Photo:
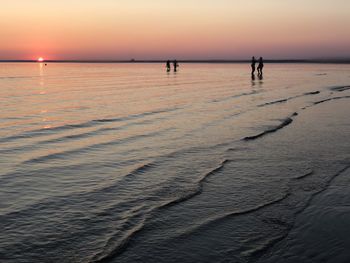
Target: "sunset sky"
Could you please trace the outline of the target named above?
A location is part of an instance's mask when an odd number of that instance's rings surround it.
[[[52,0],[1,0],[0,19],[0,59],[35,59],[39,57],[50,59],[161,59],[169,58],[188,59],[239,59],[248,58],[253,55],[271,58],[309,58],[350,57],[350,0],[175,0]]]

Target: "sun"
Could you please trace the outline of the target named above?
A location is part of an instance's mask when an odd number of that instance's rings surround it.
[[[43,62],[44,60],[44,58],[42,57],[40,57],[36,60],[39,62]]]

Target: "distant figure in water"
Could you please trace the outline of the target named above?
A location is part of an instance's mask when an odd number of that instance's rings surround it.
[[[253,55],[251,63],[252,73],[251,71],[252,77],[254,75],[255,71],[256,60],[254,56]]]
[[[167,72],[170,72],[171,68],[170,64],[170,60],[167,60],[166,65]]]
[[[177,67],[179,66],[177,60],[174,60],[173,64],[174,70],[174,72],[177,72]]]
[[[259,63],[257,68],[258,74],[261,78],[263,74],[263,69],[264,65],[263,62],[263,58],[261,57],[260,56]]]

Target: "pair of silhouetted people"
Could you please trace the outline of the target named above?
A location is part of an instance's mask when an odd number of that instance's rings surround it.
[[[261,56],[259,59],[259,63],[257,68],[258,76],[261,76],[262,78],[263,72],[263,68],[264,66],[263,59]],[[252,76],[254,76],[257,61],[253,55],[251,65],[252,69],[252,73],[251,71]]]
[[[168,73],[169,72],[171,71],[171,63],[169,59],[166,63],[166,67]],[[177,72],[177,68],[179,67],[177,60],[174,60],[173,62],[174,72]]]

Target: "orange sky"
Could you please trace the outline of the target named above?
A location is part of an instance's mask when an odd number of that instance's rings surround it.
[[[350,57],[350,0],[344,0],[178,0],[174,1],[160,0],[62,0],[58,1],[40,0],[1,0],[0,19],[0,59],[35,59],[41,56],[47,59],[158,59],[170,58],[187,59],[212,58],[235,59],[248,58],[253,55],[276,58]]]

